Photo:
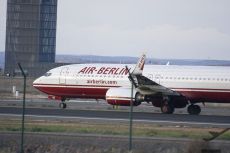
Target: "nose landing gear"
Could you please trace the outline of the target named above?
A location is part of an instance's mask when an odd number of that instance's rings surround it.
[[[62,101],[59,105],[59,108],[64,109],[67,107],[67,104],[63,102]]]
[[[65,100],[67,99],[63,98],[62,97],[61,102],[59,105],[59,108],[64,109],[67,107],[67,103],[66,105]]]
[[[187,110],[190,115],[199,115],[201,111],[201,109],[199,105],[196,105],[192,104],[188,106]]]

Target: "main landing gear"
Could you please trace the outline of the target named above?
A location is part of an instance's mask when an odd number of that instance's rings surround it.
[[[180,103],[178,102],[180,102],[179,100],[176,104],[175,101],[176,100],[171,97],[164,97],[163,100],[162,100],[160,105],[157,106],[160,107],[161,107],[161,112],[165,114],[173,114],[176,107],[177,108],[182,108],[187,107],[185,106],[189,103],[181,103],[181,105],[179,105]],[[201,112],[201,108],[200,106],[195,104],[196,103],[190,103],[190,104],[187,108],[187,112],[191,115],[199,115]]]
[[[66,105],[65,100],[67,99],[63,98],[61,99],[61,103],[59,103],[59,108],[64,109],[67,107],[67,103]]]
[[[173,114],[175,108],[174,107],[173,103],[169,101],[171,100],[167,99],[164,99],[162,103],[161,108],[162,113],[167,114]]]
[[[187,110],[190,115],[199,115],[201,111],[201,109],[199,105],[196,105],[192,104],[188,106]]]

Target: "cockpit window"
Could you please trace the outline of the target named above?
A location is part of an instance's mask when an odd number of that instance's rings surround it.
[[[47,77],[50,76],[51,76],[52,73],[50,72],[48,72],[43,75]]]

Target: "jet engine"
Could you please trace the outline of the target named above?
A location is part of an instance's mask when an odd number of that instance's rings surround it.
[[[106,100],[108,104],[115,105],[126,106],[130,106],[131,100],[131,88],[127,88],[122,87],[118,88],[111,88],[107,91],[106,96]],[[133,105],[136,106],[140,105],[142,101],[140,100],[142,99],[135,99],[137,98],[141,98],[141,97],[135,89],[133,89],[133,98],[132,96],[133,101]]]

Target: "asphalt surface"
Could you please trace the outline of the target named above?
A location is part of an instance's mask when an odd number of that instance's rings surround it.
[[[230,127],[230,118],[229,116],[225,116],[203,115],[199,115],[177,114],[161,114],[157,113],[139,112],[135,112],[134,111],[133,116],[134,121],[145,122],[151,122],[169,124],[185,124],[205,126],[216,127]],[[114,111],[92,110],[71,110],[65,109],[67,110],[52,108],[27,108],[25,112],[26,116],[39,117],[54,118],[71,119],[75,118],[82,119],[107,120],[112,120],[117,121],[119,120],[128,121],[129,117],[129,112],[119,111]],[[22,109],[18,107],[0,107],[0,116],[20,116],[22,113]]]

